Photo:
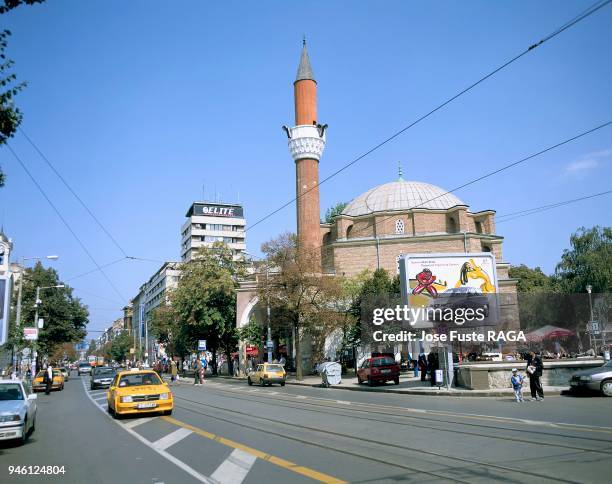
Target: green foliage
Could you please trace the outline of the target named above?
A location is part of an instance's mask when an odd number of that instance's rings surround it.
[[[247,324],[238,330],[238,334],[239,338],[249,344],[258,346],[262,344],[263,339],[264,335],[264,328],[253,317]]]
[[[587,285],[591,284],[593,293],[612,293],[612,228],[596,226],[590,229],[582,227],[570,237],[571,249],[564,250],[560,262],[556,268],[556,275],[563,291],[567,293],[585,293]]]
[[[127,355],[129,355],[129,351],[132,345],[132,339],[127,331],[123,331],[112,340],[110,344],[109,354],[112,359],[118,362],[121,362],[125,360]]]
[[[4,0],[4,5],[0,5],[0,14],[4,14],[17,7],[21,5],[31,5],[39,3],[42,3],[46,0]]]
[[[91,339],[89,344],[88,351],[90,354],[94,354],[95,353],[97,349],[97,345],[95,340],[93,339]]]
[[[42,354],[52,354],[56,348],[64,343],[76,343],[82,340],[86,335],[86,325],[88,321],[88,308],[81,303],[80,299],[73,296],[71,287],[67,286],[63,288],[42,289],[40,293],[39,318],[44,318],[44,328],[39,331],[38,348]],[[34,325],[35,311],[36,288],[54,286],[62,284],[56,271],[51,268],[46,269],[38,262],[32,269],[25,269],[22,290],[22,307],[21,328]]]
[[[520,293],[547,292],[553,292],[558,289],[554,278],[544,274],[540,267],[532,269],[522,263],[520,266],[511,266],[509,270],[509,278],[518,279],[517,290]]]
[[[344,202],[340,202],[335,205],[327,209],[325,215],[323,222],[329,224],[333,223],[337,217],[341,214],[348,204],[348,203]]]

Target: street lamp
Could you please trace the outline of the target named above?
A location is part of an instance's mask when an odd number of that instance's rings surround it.
[[[48,256],[22,257],[20,258],[22,271],[21,275],[19,279],[17,304],[16,311],[16,328],[18,332],[21,320],[22,293],[23,280],[25,276],[25,265],[26,261],[31,260],[38,260],[45,259],[55,261],[59,259],[59,255],[46,255]],[[14,345],[13,352],[13,363],[15,372],[17,372],[17,352],[16,345]]]

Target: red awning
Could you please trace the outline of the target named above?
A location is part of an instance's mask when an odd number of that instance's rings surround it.
[[[528,342],[540,342],[546,339],[557,339],[575,336],[575,334],[573,331],[563,328],[557,327],[550,325],[546,325],[541,328],[537,330],[531,332],[525,335]]]

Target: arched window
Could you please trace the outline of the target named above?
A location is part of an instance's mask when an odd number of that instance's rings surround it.
[[[476,221],[475,224],[475,228],[477,233],[483,233],[483,229],[482,222],[478,221]]]
[[[395,225],[395,233],[398,234],[404,234],[405,230],[405,225],[403,220],[401,219],[397,219]]]
[[[346,237],[347,239],[351,237],[351,234],[353,229],[353,225],[352,225],[348,227],[346,233]]]
[[[327,232],[329,233],[325,233],[323,237],[323,245],[329,245],[331,242],[331,233]]]
[[[492,250],[490,246],[486,245],[482,245],[482,248],[483,252],[491,252]]]
[[[457,224],[454,218],[453,217],[449,217],[447,223],[447,232],[450,233],[456,233],[457,231]]]

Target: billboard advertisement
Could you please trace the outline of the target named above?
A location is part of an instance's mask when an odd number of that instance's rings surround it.
[[[498,286],[495,259],[491,253],[432,254],[410,254],[402,256],[400,260],[400,278],[403,304],[413,308],[414,322],[417,327],[432,327],[438,325],[472,327],[496,325],[499,321]]]
[[[208,203],[194,203],[187,215],[188,216],[196,215],[201,216],[228,217],[235,217],[242,218],[244,213],[241,205],[220,204]]]

